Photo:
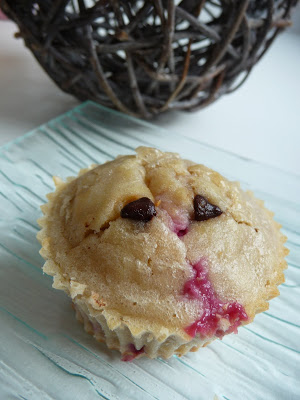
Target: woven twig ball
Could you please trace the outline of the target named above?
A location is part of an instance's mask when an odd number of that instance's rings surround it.
[[[109,0],[2,0],[1,5],[5,13],[18,24],[21,36],[40,64],[60,88],[82,100],[89,99],[132,115],[147,118],[170,109],[185,110],[195,110],[207,106],[223,94],[231,92],[241,84],[268,48],[277,34],[290,24],[290,12],[298,0]]]

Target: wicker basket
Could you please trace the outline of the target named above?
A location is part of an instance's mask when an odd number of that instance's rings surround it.
[[[43,68],[60,88],[82,100],[90,99],[106,106],[115,108],[131,115],[147,118],[170,109],[195,110],[207,106],[223,94],[232,92],[245,80],[254,65],[263,55],[279,32],[291,24],[290,13],[297,0],[102,0],[2,0],[1,5],[4,12],[19,25],[20,32],[16,35],[22,38]]]

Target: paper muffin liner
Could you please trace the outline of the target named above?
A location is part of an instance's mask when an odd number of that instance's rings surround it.
[[[37,221],[42,228],[37,237],[42,245],[40,253],[46,260],[43,270],[46,274],[53,276],[53,287],[66,292],[72,299],[77,319],[84,325],[84,329],[98,341],[106,343],[108,348],[120,351],[125,362],[144,356],[151,358],[159,357],[167,359],[174,355],[182,356],[190,351],[197,351],[200,347],[204,347],[218,337],[211,337],[203,339],[199,337],[190,338],[182,329],[182,334],[177,331],[172,332],[163,328],[164,332],[160,335],[149,330],[145,329],[134,330],[124,322],[114,325],[97,304],[93,303],[93,294],[86,285],[74,281],[64,274],[60,266],[53,261],[49,249],[50,239],[47,235],[47,220],[52,204],[55,200],[55,192],[47,195],[49,202],[41,207],[45,216]],[[274,213],[264,207],[264,202],[255,198],[252,193],[248,192],[270,217],[270,222],[275,225],[279,240],[282,245],[278,255],[281,258],[267,287],[266,296],[250,310],[247,310],[248,320],[242,321],[241,326],[252,322],[255,315],[268,309],[269,305],[267,301],[279,295],[278,285],[284,282],[283,270],[288,267],[284,257],[290,252],[284,245],[287,239],[280,231],[281,225],[273,220]],[[56,190],[60,190],[76,177],[72,177],[63,182],[60,178],[54,177]],[[93,168],[92,166],[80,171],[79,176]]]
[[[88,308],[84,302],[79,300],[72,303],[75,311],[77,320],[83,324],[85,331],[93,336],[97,341],[105,343],[109,349],[118,350],[122,355],[122,361],[128,361],[145,356],[153,359],[159,357],[167,359],[174,355],[182,356],[190,351],[195,351],[209,343],[212,339],[201,341],[197,337],[188,342],[184,341],[179,335],[171,334],[162,341],[160,341],[149,331],[145,331],[137,336],[133,335],[129,328],[125,324],[113,330],[109,328],[106,318],[101,314],[92,316],[89,312]]]
[[[284,246],[288,238],[281,232],[282,225],[275,221],[274,218],[275,213],[271,211],[264,206],[265,202],[255,197],[252,191],[246,191],[253,199],[264,211],[269,217],[270,221],[276,229],[278,240],[281,245],[280,249],[278,249],[278,257],[280,261],[277,266],[277,268],[274,267],[274,273],[272,278],[268,281],[266,297],[261,299],[261,301],[255,305],[255,309],[252,316],[248,314],[250,321],[245,324],[247,324],[253,321],[256,314],[263,312],[269,309],[269,305],[268,301],[280,295],[278,287],[281,284],[285,282],[284,270],[287,269],[288,265],[285,258],[289,253],[289,249]]]

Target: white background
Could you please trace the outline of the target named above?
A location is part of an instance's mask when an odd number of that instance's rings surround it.
[[[157,117],[153,122],[158,125],[198,139],[204,142],[238,154],[300,175],[300,16],[299,7],[294,16],[294,28],[282,34],[275,42],[269,51],[253,71],[246,83],[235,93],[225,96],[206,109],[195,113],[171,112]],[[10,141],[78,104],[77,100],[59,90],[43,71],[20,39],[16,40],[13,35],[18,29],[12,22],[0,21],[0,145]]]

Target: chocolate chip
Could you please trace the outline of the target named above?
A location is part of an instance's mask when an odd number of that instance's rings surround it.
[[[194,203],[195,219],[198,221],[203,221],[220,216],[222,213],[221,209],[219,207],[208,202],[206,198],[200,195],[196,195],[194,199]]]
[[[139,199],[131,202],[126,205],[121,211],[121,217],[123,218],[127,218],[135,220],[148,222],[149,221],[156,215],[156,211],[154,203],[148,198],[147,197],[143,197]]]

